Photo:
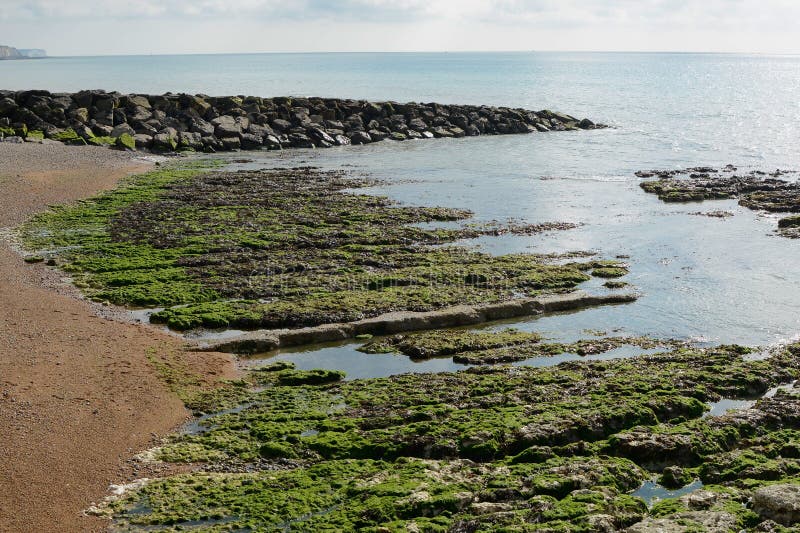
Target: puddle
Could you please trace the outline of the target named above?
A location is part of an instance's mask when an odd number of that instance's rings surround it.
[[[659,501],[677,498],[700,489],[705,485],[699,479],[679,489],[671,490],[664,487],[653,480],[646,481],[636,490],[630,495],[642,498],[649,508]]]

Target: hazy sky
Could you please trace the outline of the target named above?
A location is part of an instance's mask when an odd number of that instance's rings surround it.
[[[46,48],[51,55],[299,51],[572,50],[702,51],[782,53],[800,53],[800,0],[346,0],[335,2],[307,0],[0,0],[0,43],[25,48]]]

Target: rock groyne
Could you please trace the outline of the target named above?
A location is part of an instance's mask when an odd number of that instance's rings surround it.
[[[160,152],[185,151],[211,152],[247,149],[313,148],[377,142],[386,139],[397,140],[559,131],[604,128],[602,124],[556,112],[469,105],[444,105],[433,103],[404,103],[324,98],[314,98],[235,96],[217,97],[184,94],[144,95],[99,91],[83,91],[71,94],[33,90],[29,91],[0,91],[0,140],[15,142],[51,140],[74,144],[94,144]]]

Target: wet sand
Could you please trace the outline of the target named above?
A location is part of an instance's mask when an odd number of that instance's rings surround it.
[[[186,420],[188,415],[181,401],[160,379],[146,357],[148,353],[168,354],[186,360],[193,370],[209,382],[233,375],[231,358],[217,354],[186,355],[181,352],[182,340],[151,328],[114,319],[114,314],[84,299],[62,281],[60,273],[43,265],[27,265],[12,249],[0,235],[0,434],[0,531],[105,531],[108,521],[83,515],[83,510],[106,495],[109,484],[158,473],[143,471],[130,459]],[[149,169],[153,164],[129,154],[101,148],[0,143],[0,228],[13,227],[49,205],[76,200],[114,186],[122,177]]]

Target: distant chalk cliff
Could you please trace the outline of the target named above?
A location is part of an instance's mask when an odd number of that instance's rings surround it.
[[[39,49],[21,49],[19,50],[13,47],[0,45],[0,60],[24,59],[33,58],[41,58],[46,57],[46,51]]]

